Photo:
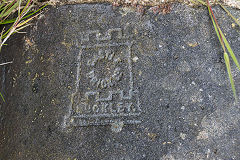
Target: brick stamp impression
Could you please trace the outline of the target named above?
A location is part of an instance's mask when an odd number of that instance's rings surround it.
[[[81,37],[81,43],[79,51],[75,91],[72,95],[72,101],[69,107],[69,114],[65,118],[65,124],[69,125],[78,126],[101,125],[106,125],[111,124],[117,121],[121,121],[125,124],[132,124],[141,123],[138,119],[141,113],[140,102],[139,103],[138,91],[134,87],[134,80],[132,70],[132,64],[131,49],[133,42],[130,41],[128,36],[122,34],[122,28],[108,29],[103,36],[98,30],[84,32]]]

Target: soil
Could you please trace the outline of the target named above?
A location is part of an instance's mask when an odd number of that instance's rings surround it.
[[[142,6],[156,6],[168,3],[174,3],[178,2],[187,4],[191,6],[196,6],[199,4],[193,3],[191,2],[194,0],[38,0],[38,2],[43,3],[48,3],[52,5],[58,5],[73,4],[92,3],[111,3],[115,6],[125,5],[134,7],[139,5]],[[238,0],[218,0],[221,2],[225,5],[231,7],[235,8],[240,9],[240,1]],[[215,0],[210,0],[211,3],[214,4],[218,1]]]

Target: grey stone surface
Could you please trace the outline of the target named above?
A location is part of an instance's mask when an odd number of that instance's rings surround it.
[[[184,160],[213,159],[240,159],[240,144],[239,105],[235,105],[227,75],[221,49],[207,12],[206,8],[195,9],[179,4],[174,4],[170,13],[156,15],[149,11],[142,15],[129,8],[114,8],[109,4],[69,5],[49,9],[28,31],[24,36],[16,36],[11,39],[8,46],[1,52],[1,60],[8,61],[13,59],[13,64],[0,67],[1,86],[7,102],[1,105],[0,154],[0,159],[7,160],[39,160],[76,160],[104,159],[129,160],[180,159]],[[232,28],[232,21],[220,8],[214,8],[219,23],[230,42],[239,60],[239,27]],[[237,91],[240,91],[239,72],[233,65],[233,74],[236,81]],[[231,10],[235,15],[239,15],[239,11]]]

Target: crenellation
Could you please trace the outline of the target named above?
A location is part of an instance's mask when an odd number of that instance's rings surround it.
[[[108,29],[107,31],[103,33],[104,32],[100,32],[100,30],[90,30],[86,32],[82,32],[81,35],[81,41],[84,42],[95,41],[93,40],[100,41],[113,40],[113,38],[115,34],[117,35],[116,38],[119,39],[124,39],[129,38],[129,34],[128,36],[124,35],[123,36],[123,32],[122,28],[111,28],[113,29]],[[89,38],[91,37],[92,39]]]

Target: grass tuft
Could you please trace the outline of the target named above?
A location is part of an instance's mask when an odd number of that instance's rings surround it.
[[[3,46],[4,46],[9,37],[15,33],[20,33],[20,31],[30,25],[29,21],[30,22],[31,21],[41,13],[39,13],[44,7],[48,6],[46,5],[42,6],[41,8],[35,11],[31,11],[31,10],[33,6],[33,0],[27,0],[26,4],[22,4],[22,0],[1,0],[0,5],[0,25],[9,24],[13,23],[12,24],[11,26],[6,32],[4,27],[0,34],[0,53]],[[12,19],[7,19],[10,15],[14,14],[17,10],[18,14],[16,18]],[[3,96],[0,91],[0,96],[5,103],[5,100]],[[7,63],[3,63],[0,65],[4,65],[8,64],[8,62]]]

